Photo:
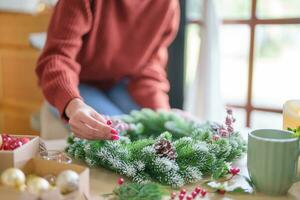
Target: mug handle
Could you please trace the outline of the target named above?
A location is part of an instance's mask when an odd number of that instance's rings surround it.
[[[297,175],[298,171],[298,165],[300,153],[300,149],[298,152],[297,161],[297,169],[296,173],[295,182],[296,182],[300,181],[300,176]]]

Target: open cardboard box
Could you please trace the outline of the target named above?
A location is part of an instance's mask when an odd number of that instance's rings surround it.
[[[38,136],[20,135],[12,135],[10,136],[17,137],[27,137],[31,140],[30,141],[24,145],[12,151],[2,150],[0,150],[0,173],[4,170],[10,167],[22,167],[26,162],[32,158],[36,157],[39,153],[39,147],[40,141]]]
[[[49,160],[43,160],[39,158],[34,158],[30,160],[21,168],[26,175],[32,174],[37,175],[42,177],[51,174],[57,176],[61,172],[65,170],[73,170],[79,174],[79,191],[63,196],[59,194],[58,190],[49,191],[44,193],[40,199],[45,200],[74,200],[88,199],[90,198],[89,183],[89,169],[80,165],[59,163],[55,161]],[[0,184],[0,199],[19,200],[34,200],[39,198],[27,192],[21,192],[13,188],[2,186]]]

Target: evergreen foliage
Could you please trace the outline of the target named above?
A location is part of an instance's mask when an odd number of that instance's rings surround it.
[[[246,149],[245,141],[241,137],[238,132],[231,132],[225,136],[220,134],[215,125],[210,123],[200,124],[184,118],[175,112],[159,111],[156,112],[149,109],[144,109],[140,111],[134,111],[129,115],[124,116],[121,122],[129,124],[132,128],[121,133],[120,141],[90,141],[77,138],[70,136],[68,139],[68,146],[65,151],[73,157],[84,161],[91,167],[100,166],[124,175],[130,178],[137,183],[142,183],[157,182],[174,187],[180,187],[186,184],[199,181],[205,175],[212,175],[213,178],[220,178],[228,173],[228,164],[241,156]],[[167,140],[175,150],[176,154],[176,159],[171,159],[166,156],[159,155],[155,149],[155,145],[162,141],[161,139]],[[218,127],[224,128],[220,124]]]

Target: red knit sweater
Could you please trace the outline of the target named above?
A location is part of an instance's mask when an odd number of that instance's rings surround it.
[[[129,78],[128,90],[136,102],[141,106],[155,109],[160,108],[169,108],[169,101],[167,93],[169,89],[169,85],[166,76],[165,68],[167,60],[167,47],[176,35],[179,19],[179,7],[178,0],[64,0],[60,0],[54,10],[53,16],[49,26],[46,45],[38,61],[36,72],[39,78],[39,83],[47,100],[63,114],[68,102],[74,98],[81,98],[78,88],[79,82],[90,83],[102,89],[108,89],[124,78]]]

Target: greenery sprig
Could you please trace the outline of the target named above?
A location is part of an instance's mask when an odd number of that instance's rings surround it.
[[[293,132],[294,137],[296,137],[300,138],[300,125],[298,128],[294,129],[288,128],[288,130]]]

